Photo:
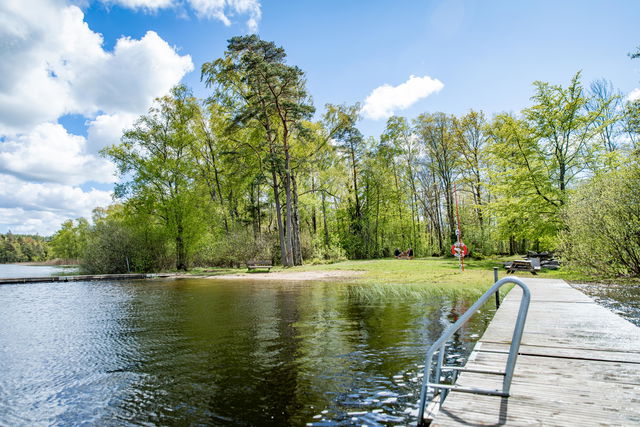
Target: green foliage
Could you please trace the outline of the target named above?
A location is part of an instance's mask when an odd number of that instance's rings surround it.
[[[633,150],[637,151],[640,146],[640,99],[636,99],[635,101],[629,102],[625,105],[622,120],[622,124],[623,130],[631,142]]]
[[[81,266],[82,271],[91,274],[122,273],[126,273],[132,271],[131,267],[132,259],[132,234],[123,223],[122,219],[118,218],[115,215],[96,218],[96,222],[88,234],[88,239],[82,259]],[[137,270],[134,264],[133,271]]]
[[[162,222],[167,237],[171,239],[175,253],[176,268],[185,270],[189,261],[189,256],[198,239],[202,215],[199,206],[201,200],[200,195],[192,185],[196,170],[192,147],[196,137],[193,131],[199,112],[199,106],[187,88],[183,86],[174,87],[170,95],[156,100],[148,115],[140,117],[132,129],[125,131],[120,145],[109,147],[103,151],[117,166],[121,175],[129,180],[117,188],[116,195],[121,198],[127,198],[127,204],[137,213],[151,216]]]
[[[10,232],[6,234],[0,234],[0,263],[32,262],[43,261],[47,259],[49,248],[47,243],[43,237],[31,235],[17,235]]]
[[[381,137],[365,137],[358,128],[361,105],[327,105],[321,121],[310,121],[314,111],[302,69],[287,63],[285,49],[253,35],[231,38],[224,56],[202,65],[202,79],[211,90],[210,97],[200,103],[185,86],[178,86],[162,98],[123,135],[121,143],[103,151],[118,166],[122,183],[115,189],[122,206],[97,213],[93,224],[68,222],[55,234],[52,243],[54,253],[66,257],[84,255],[83,268],[93,272],[138,271],[151,271],[171,267],[184,270],[190,265],[238,266],[253,258],[267,258],[288,267],[308,262],[389,257],[397,247],[403,251],[412,248],[417,256],[448,255],[460,217],[463,239],[475,259],[485,259],[494,254],[557,249],[559,232],[566,229],[570,217],[562,215],[577,186],[592,179],[595,185],[637,156],[640,102],[624,103],[608,81],[596,81],[585,91],[578,72],[565,87],[535,81],[531,105],[519,113],[496,115],[488,124],[481,110],[458,116],[437,112],[423,113],[413,120],[390,116]],[[587,198],[599,196],[582,190]]]
[[[489,173],[494,199],[490,207],[497,218],[499,236],[510,241],[510,254],[526,248],[516,248],[516,241],[535,242],[535,248],[551,249],[555,248],[557,232],[562,228],[561,211],[577,181],[589,172],[589,165],[594,165],[595,146],[601,129],[609,122],[600,120],[600,111],[587,109],[589,100],[580,83],[580,72],[573,77],[567,88],[535,81],[536,92],[533,98],[535,105],[523,111],[522,120],[506,114],[497,115],[491,124],[488,150],[491,166]]]
[[[63,222],[61,229],[56,232],[52,237],[49,244],[51,251],[52,258],[58,258],[66,260],[76,260],[80,258],[85,248],[89,223],[85,218],[79,218],[74,221],[70,220]]]
[[[315,110],[306,91],[304,73],[297,67],[286,64],[286,54],[284,49],[253,35],[230,38],[225,56],[202,65],[202,77],[207,85],[216,89],[214,96],[222,105],[234,107],[229,130],[240,127],[253,127],[259,130],[262,138],[252,141],[249,145],[268,166],[276,212],[278,233],[281,251],[281,262],[287,266],[302,264],[302,247],[300,239],[300,229],[296,173],[294,166],[295,145],[305,141],[303,121],[311,116]],[[284,190],[284,216],[280,204],[280,189]]]
[[[98,208],[94,210],[93,220],[94,224],[87,231],[87,240],[82,254],[80,266],[84,273],[93,274],[121,273],[134,272],[149,272],[170,268],[172,259],[168,254],[169,250],[166,236],[162,225],[154,222],[154,218],[140,214],[136,215],[126,211],[122,205],[114,205],[106,209]]]
[[[640,275],[640,165],[634,163],[629,166],[600,175],[581,186],[571,198],[566,210],[565,217],[567,230],[562,233],[560,248],[565,259],[575,266],[599,275]]]
[[[246,262],[250,260],[273,260],[274,256],[277,252],[277,235],[273,234],[262,234],[258,236],[254,235],[251,231],[239,229],[231,232],[222,239],[216,239],[209,236],[203,240],[203,244],[194,258],[194,262],[199,265],[226,267],[244,267]]]

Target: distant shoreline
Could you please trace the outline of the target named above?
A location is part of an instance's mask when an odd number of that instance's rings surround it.
[[[78,260],[70,259],[52,259],[54,260],[38,261],[22,262],[4,263],[2,264],[11,265],[34,266],[48,266],[71,267],[77,267],[79,264]]]

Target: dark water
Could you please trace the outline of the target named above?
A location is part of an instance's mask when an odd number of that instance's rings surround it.
[[[77,268],[72,268],[56,266],[34,266],[18,264],[0,264],[0,278],[42,277],[57,276],[68,274],[77,274]]]
[[[626,284],[622,285],[616,284],[573,284],[571,285],[595,299],[595,301],[640,327],[640,284],[635,284]]]
[[[353,293],[351,285],[332,282],[281,284],[189,279],[185,280],[0,285],[0,425],[188,425],[404,425],[415,422],[420,380],[419,372],[426,349],[470,304],[437,296],[420,301],[384,300],[364,301]],[[491,306],[474,318],[451,345],[453,362],[461,362],[494,313]]]

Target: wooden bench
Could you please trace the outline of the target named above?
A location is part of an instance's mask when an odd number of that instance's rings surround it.
[[[540,264],[540,258],[534,258],[527,260],[515,260],[510,263],[506,265],[507,271],[508,274],[512,274],[518,271],[526,271],[531,272],[534,276],[541,269]]]
[[[269,260],[250,260],[246,263],[249,271],[256,269],[267,269],[267,271],[271,271],[270,270],[273,266],[272,262]]]

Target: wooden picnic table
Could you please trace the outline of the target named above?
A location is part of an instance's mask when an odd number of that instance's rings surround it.
[[[511,264],[506,266],[508,274],[512,274],[518,271],[526,271],[531,272],[534,276],[541,269],[540,262],[540,258],[532,258],[528,260],[515,260],[511,262]]]

